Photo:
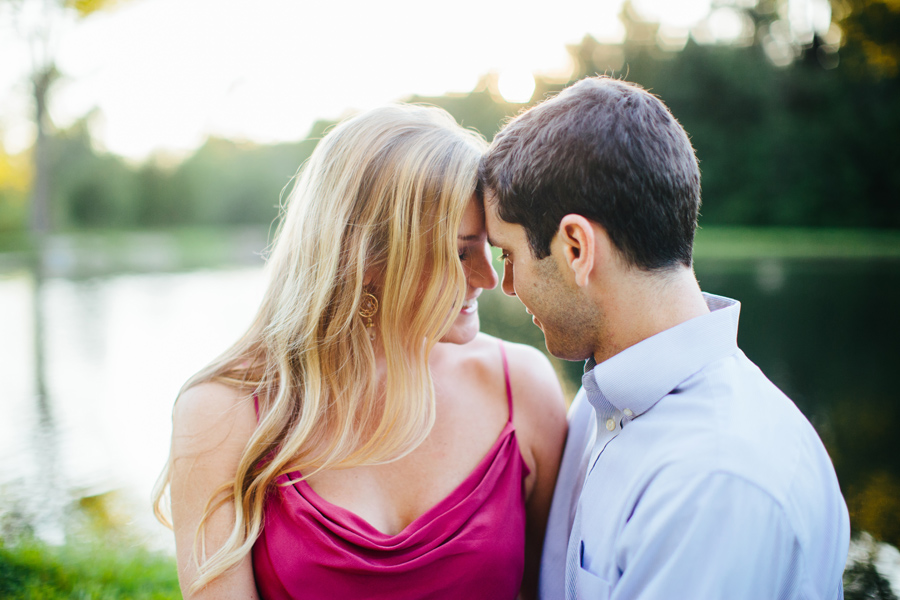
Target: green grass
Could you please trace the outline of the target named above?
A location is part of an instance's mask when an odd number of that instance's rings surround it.
[[[701,260],[717,259],[779,258],[818,259],[900,258],[900,231],[892,230],[828,229],[710,227],[697,229],[694,257]]]
[[[179,589],[174,559],[136,547],[98,542],[71,543],[60,547],[52,547],[32,540],[21,542],[14,546],[4,546],[0,541],[0,598],[8,600],[63,600],[81,599],[102,600],[121,599],[150,600],[178,599],[182,597]]]

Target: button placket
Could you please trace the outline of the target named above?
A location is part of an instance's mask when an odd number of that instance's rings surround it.
[[[611,440],[615,438],[622,429],[616,424],[621,420],[621,413],[617,410],[604,421],[598,414],[598,428],[597,437],[591,452],[590,462],[587,475],[590,475],[600,455]]]

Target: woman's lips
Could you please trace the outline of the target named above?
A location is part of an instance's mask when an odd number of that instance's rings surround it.
[[[478,304],[476,297],[471,299],[467,300],[463,304],[460,312],[465,315],[469,315],[473,314],[477,312]]]

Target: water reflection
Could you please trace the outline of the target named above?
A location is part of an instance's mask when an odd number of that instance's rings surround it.
[[[262,294],[261,269],[244,269],[173,274],[129,275],[81,280],[47,279],[39,295],[44,319],[46,397],[53,401],[42,405],[35,376],[37,364],[34,349],[32,306],[36,293],[31,275],[25,271],[0,277],[0,304],[6,317],[0,327],[0,364],[4,364],[0,410],[0,502],[25,514],[42,538],[56,542],[62,534],[61,523],[65,507],[77,499],[121,488],[123,501],[133,504],[136,525],[152,546],[171,544],[170,535],[155,524],[149,511],[149,493],[167,454],[172,400],[185,379],[232,342],[247,327]]]
[[[900,422],[900,406],[892,366],[900,363],[900,317],[895,300],[900,292],[900,262],[879,260],[830,261],[794,261],[772,262],[737,261],[723,262],[707,261],[696,265],[703,289],[742,299],[742,311],[739,343],[749,357],[794,400],[820,433],[834,462],[855,528],[863,529],[896,546],[900,544],[900,438],[894,433]]]

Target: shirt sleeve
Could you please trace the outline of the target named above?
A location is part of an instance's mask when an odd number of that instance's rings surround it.
[[[797,597],[804,586],[799,542],[781,506],[769,495],[748,481],[732,474],[715,472],[691,478],[658,476],[642,493],[616,544],[616,561],[622,576],[612,591],[612,599],[666,599],[673,598],[785,599]]]

